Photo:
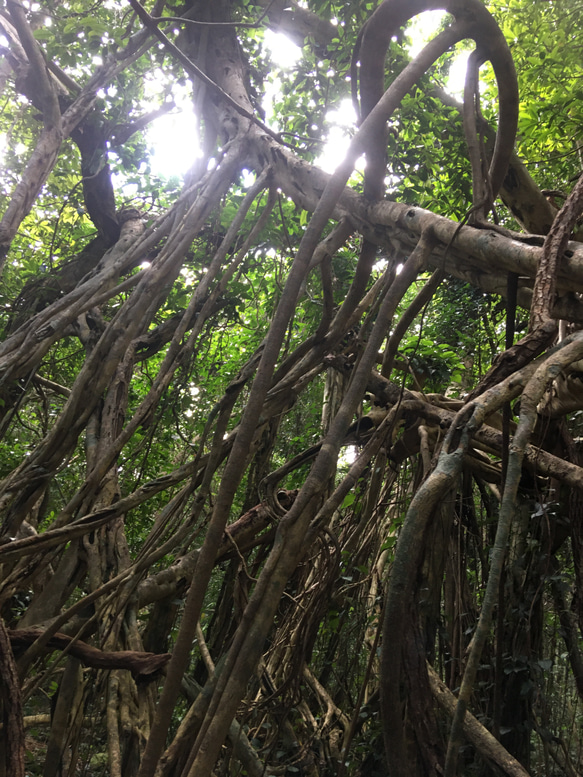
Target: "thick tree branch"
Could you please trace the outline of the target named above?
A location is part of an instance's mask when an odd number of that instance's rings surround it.
[[[68,635],[61,633],[56,633],[49,640],[45,647],[46,651],[62,650],[76,657],[86,666],[107,670],[116,669],[125,669],[131,671],[136,678],[140,677],[145,678],[153,675],[160,671],[170,658],[170,654],[155,655],[151,653],[131,651],[104,651],[94,647],[80,640],[74,640]],[[9,630],[10,643],[18,655],[27,647],[37,640],[43,634],[40,629],[30,629]]]

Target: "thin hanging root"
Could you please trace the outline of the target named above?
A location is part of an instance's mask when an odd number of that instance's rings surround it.
[[[216,686],[210,705],[193,750],[194,758],[187,777],[210,774],[219,752],[230,722],[242,697],[251,672],[260,659],[262,645],[267,635],[287,581],[305,552],[306,537],[310,524],[318,525],[320,498],[334,470],[341,444],[363,394],[378,353],[398,304],[424,266],[433,244],[433,236],[430,231],[424,235],[385,295],[363,354],[353,374],[351,383],[327,436],[303,486],[290,509],[280,522],[272,551],[263,569],[247,605]]]
[[[471,222],[479,224],[486,221],[488,213],[493,204],[493,198],[490,177],[486,164],[483,146],[480,142],[477,131],[477,118],[480,114],[479,103],[479,68],[482,63],[479,51],[474,49],[468,60],[464,92],[463,124],[472,172],[473,205]]]
[[[581,177],[565,203],[555,218],[549,234],[545,238],[543,253],[536,275],[532,298],[529,328],[528,334],[517,343],[496,357],[489,371],[469,395],[469,401],[539,356],[555,339],[558,327],[556,321],[550,314],[555,302],[556,280],[560,259],[564,252],[571,233],[576,222],[583,210],[583,177]]]
[[[402,651],[405,641],[404,629],[412,599],[415,579],[419,565],[419,555],[427,525],[438,502],[455,482],[461,470],[472,434],[483,424],[486,417],[500,408],[507,401],[520,393],[535,371],[535,365],[529,365],[519,373],[462,409],[453,421],[443,445],[436,468],[416,492],[407,511],[397,544],[385,604],[381,658],[380,693],[386,756],[392,773],[397,777],[406,777],[409,773],[402,718],[400,690]]]
[[[462,739],[463,722],[473,689],[483,649],[489,634],[498,597],[505,557],[512,521],[516,511],[516,498],[526,449],[536,418],[536,409],[550,381],[558,373],[583,356],[583,333],[579,332],[563,342],[561,348],[534,371],[522,393],[520,419],[509,454],[507,474],[494,545],[491,556],[489,575],[478,623],[468,649],[468,655],[449,738],[444,777],[455,777],[459,749]]]
[[[5,765],[8,773],[14,777],[24,777],[25,772],[24,765],[25,743],[20,685],[15,662],[8,635],[2,619],[0,619],[0,702],[4,709],[4,726],[3,737],[5,742],[4,751]]]

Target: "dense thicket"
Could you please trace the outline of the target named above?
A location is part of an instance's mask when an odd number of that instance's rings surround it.
[[[583,3],[578,0],[308,0],[137,1],[8,0],[0,6],[1,106],[0,341],[0,777],[204,777],[208,775],[333,775],[409,777],[468,775],[576,775],[583,767],[583,474],[579,434],[583,409],[582,86]],[[267,44],[273,32],[289,36],[302,50],[295,65],[281,70]],[[168,135],[152,149],[152,128],[192,108],[191,136]],[[153,167],[160,146],[194,162],[181,181]],[[436,8],[447,11],[424,48],[411,18]],[[463,98],[449,94],[461,51],[469,55]],[[351,139],[346,154],[330,146],[337,122]],[[321,170],[323,153],[337,157],[333,174]]]

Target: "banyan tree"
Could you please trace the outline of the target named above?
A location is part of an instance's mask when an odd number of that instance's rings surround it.
[[[0,8],[2,183],[0,321],[0,777],[174,777],[306,775],[415,777],[577,775],[583,766],[583,467],[579,445],[583,410],[582,81],[583,4],[578,0],[346,0],[215,0],[5,1]],[[189,135],[157,140],[166,150],[195,160],[180,178],[153,169],[152,128],[183,111],[193,116]],[[294,66],[281,69],[274,51],[287,35],[298,47]],[[457,95],[448,78],[459,57],[468,59],[464,86]],[[344,112],[345,147],[331,147],[338,112]],[[438,10],[430,35],[414,25]]]

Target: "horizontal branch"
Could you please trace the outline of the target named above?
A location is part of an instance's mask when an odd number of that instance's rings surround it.
[[[516,233],[512,238],[496,231],[465,226],[460,228],[459,223],[416,206],[385,200],[373,204],[346,186],[332,215],[336,219],[350,217],[357,228],[367,240],[386,249],[388,255],[401,260],[411,253],[425,229],[432,228],[438,242],[428,263],[434,268],[445,267],[447,272],[490,293],[500,293],[492,287],[491,278],[500,278],[508,272],[518,273],[523,287],[534,280],[543,251],[540,236]],[[268,165],[273,168],[276,185],[301,207],[310,212],[314,211],[330,178],[328,174],[316,167],[306,163],[263,135],[255,138],[256,154],[255,164],[258,169]],[[569,320],[583,320],[583,306],[575,295],[583,292],[583,244],[570,241],[561,259],[557,281],[558,296],[555,300],[555,313]],[[521,291],[521,304],[529,304],[530,290]]]
[[[159,671],[170,659],[170,653],[160,654],[135,651],[103,651],[79,640],[74,641],[72,637],[59,632],[52,636],[46,646],[46,651],[64,650],[80,660],[85,666],[102,669],[129,669],[135,677],[148,677]],[[12,648],[16,655],[37,640],[43,633],[41,629],[24,629],[20,630],[8,630],[9,637]]]

